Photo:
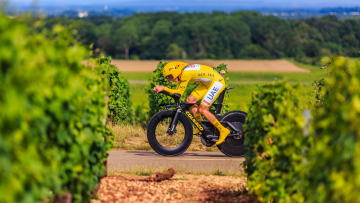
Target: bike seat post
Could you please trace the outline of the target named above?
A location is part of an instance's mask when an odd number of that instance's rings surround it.
[[[214,105],[216,109],[215,110],[215,115],[218,114],[220,114],[221,110],[224,97],[225,93],[226,90],[224,89],[219,96],[218,101],[219,102],[215,105]]]

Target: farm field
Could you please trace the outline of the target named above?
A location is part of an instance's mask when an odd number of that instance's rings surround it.
[[[256,85],[253,84],[247,85],[231,84],[228,86],[235,87],[235,88],[229,91],[229,95],[230,110],[247,110],[247,106],[251,101],[251,97],[252,93],[255,89]],[[146,95],[145,90],[146,84],[131,84],[130,87],[132,106],[133,110],[137,105],[143,104],[147,108],[149,106],[147,94]],[[302,106],[306,105],[308,101],[307,93],[313,90],[312,85],[300,85],[296,92],[296,94]],[[184,95],[182,96],[186,97],[189,95]]]
[[[246,110],[248,105],[251,101],[251,93],[255,90],[256,84],[275,81],[278,80],[287,80],[293,84],[300,83],[305,83],[304,85],[300,85],[296,93],[302,105],[306,105],[308,101],[307,93],[313,90],[311,83],[313,81],[320,78],[321,75],[326,73],[326,71],[319,68],[321,67],[299,63],[292,60],[288,60],[297,66],[309,71],[311,72],[294,72],[296,73],[285,72],[228,72],[229,82],[229,86],[236,88],[229,91],[229,95],[230,109],[233,110],[237,109]],[[142,104],[146,107],[148,107],[148,98],[145,89],[148,79],[152,76],[152,72],[125,72],[121,73],[130,81],[130,87],[132,106],[133,110],[136,105]],[[156,68],[156,65],[152,66]],[[185,98],[188,95],[184,95]]]
[[[234,72],[229,70],[228,76],[230,80],[230,83],[234,81],[272,81],[286,79],[290,81],[312,81],[319,78],[320,75],[326,73],[326,70],[321,70],[319,66],[308,65],[297,62],[293,60],[289,60],[289,64],[290,62],[298,67],[302,67],[300,68],[305,69],[309,72],[262,72],[264,71],[258,72],[248,72],[240,71]],[[149,79],[152,75],[152,71],[156,68],[156,62],[152,67],[150,72],[145,71],[143,72],[130,72],[124,71],[122,67],[118,66],[122,73],[129,81],[137,83],[141,83],[140,81],[144,81],[143,83]]]
[[[211,67],[215,67],[223,63],[227,65],[229,72],[299,72],[303,73],[310,72],[309,70],[301,68],[287,60],[282,59],[280,60],[180,60],[187,63],[192,64],[202,64],[207,65]],[[159,61],[157,60],[112,60],[112,64],[117,66],[122,72],[152,72],[157,65]],[[167,62],[174,61],[172,60],[167,60]]]

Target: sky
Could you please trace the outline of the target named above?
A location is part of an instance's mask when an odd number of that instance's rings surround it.
[[[353,7],[357,6],[360,7],[360,0],[291,0],[101,0],[103,1],[95,0],[25,0],[6,0],[12,4],[18,6],[27,6],[35,3],[36,5],[43,6],[55,5],[64,6],[92,6],[92,5],[124,7],[149,6],[155,6],[174,7],[178,6],[182,7],[186,6],[190,6],[225,7],[230,7],[255,8],[308,8],[315,9],[327,7]]]

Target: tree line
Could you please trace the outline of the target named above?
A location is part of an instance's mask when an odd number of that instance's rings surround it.
[[[344,55],[352,57],[358,56],[360,36],[360,18],[340,20],[335,16],[325,16],[321,18],[311,18],[303,20],[287,20],[278,18],[274,16],[265,16],[259,13],[250,11],[239,11],[229,14],[221,12],[205,13],[179,13],[173,12],[139,13],[123,18],[114,18],[109,16],[91,17],[82,19],[78,18],[48,17],[45,21],[45,26],[49,28],[58,23],[67,25],[75,29],[79,42],[92,47],[96,54],[103,53],[117,59],[153,59],[157,60],[164,59],[272,59],[288,57],[292,57],[300,61],[304,61],[310,58],[318,59],[322,56],[337,55]]]

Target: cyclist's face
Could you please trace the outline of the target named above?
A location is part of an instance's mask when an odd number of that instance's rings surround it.
[[[174,82],[178,82],[179,80],[179,78],[177,77],[172,80]]]

